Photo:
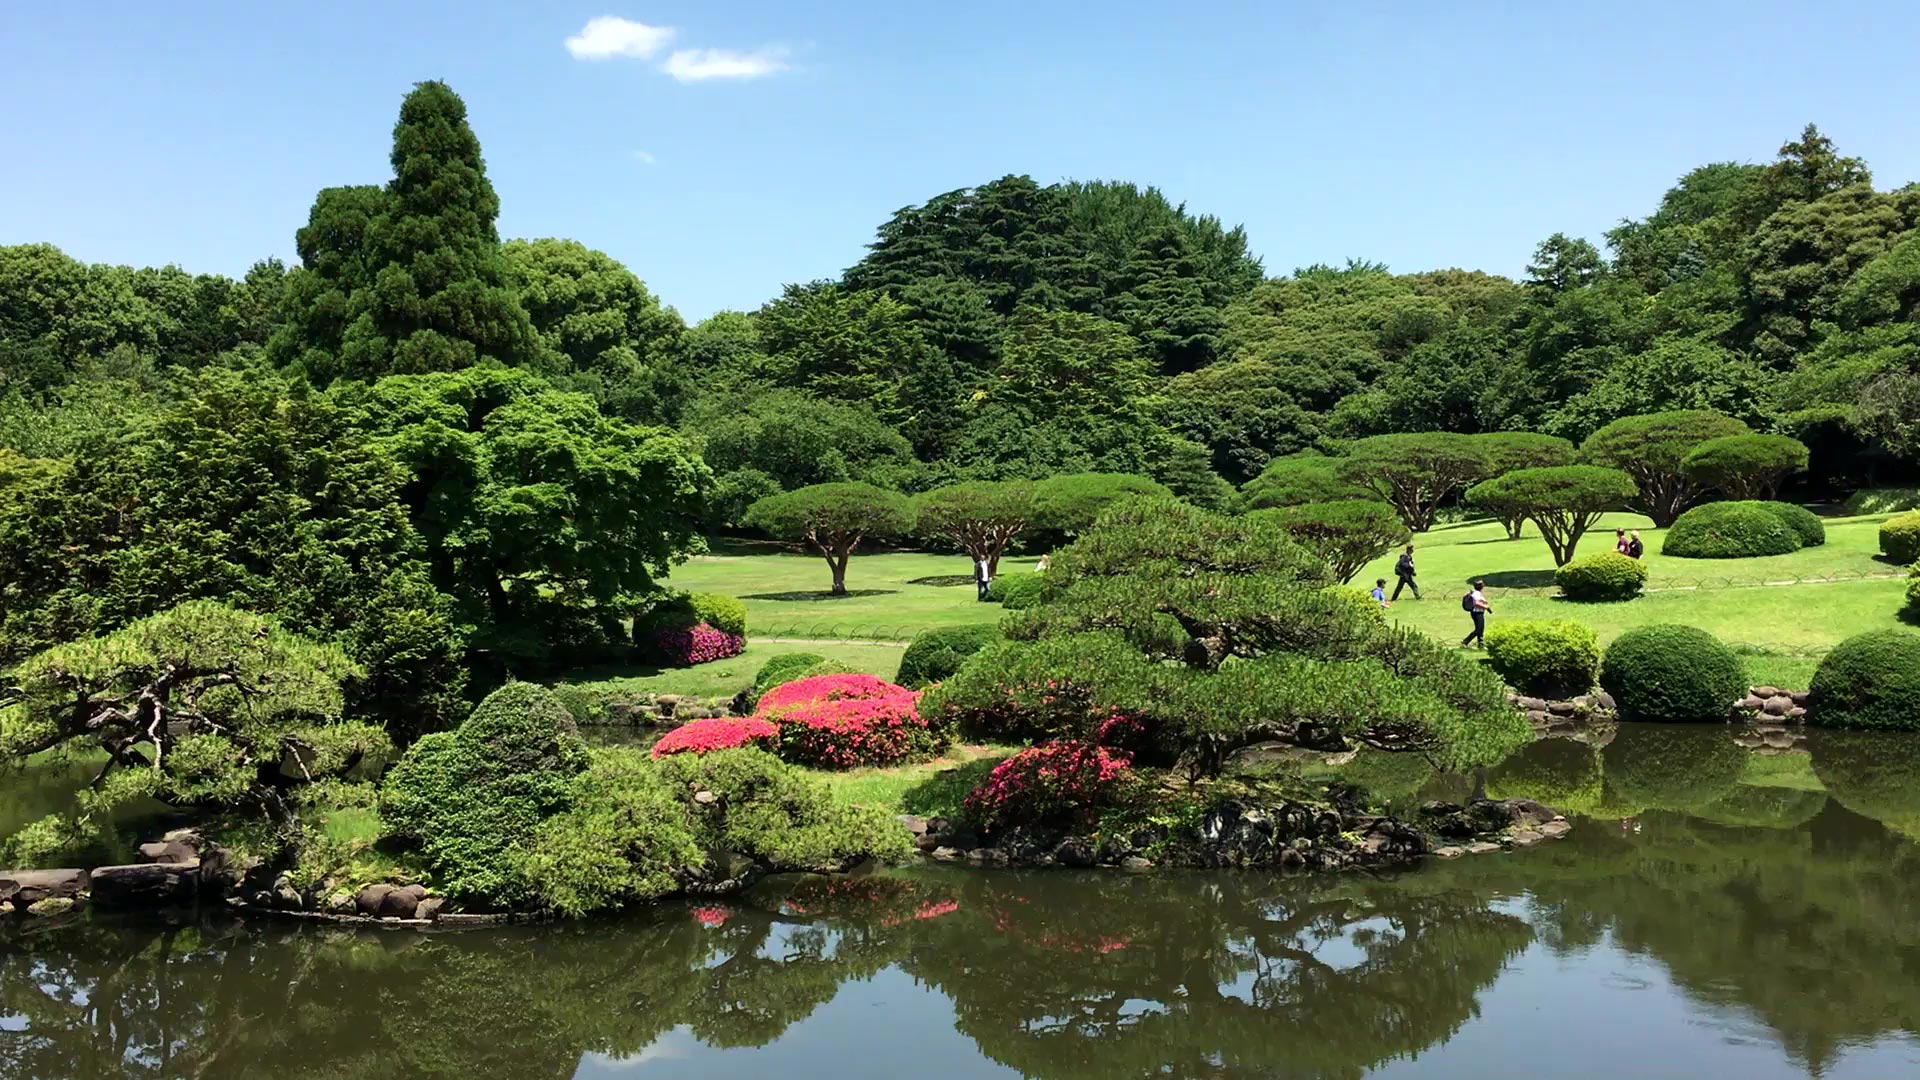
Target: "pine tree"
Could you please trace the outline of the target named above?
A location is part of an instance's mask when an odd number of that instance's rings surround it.
[[[1223,321],[1221,310],[1208,302],[1206,281],[1189,242],[1178,228],[1167,224],[1143,240],[1135,249],[1123,272],[1128,287],[1113,305],[1115,315],[1145,347],[1162,372],[1171,374],[1195,370],[1212,362],[1219,352]]]

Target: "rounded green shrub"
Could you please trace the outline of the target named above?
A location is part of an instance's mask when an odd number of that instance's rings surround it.
[[[1821,546],[1827,541],[1824,525],[1818,516],[1804,507],[1796,504],[1777,501],[1754,501],[1747,504],[1772,514],[1799,536],[1804,546]]]
[[[1710,632],[1686,625],[1654,624],[1627,630],[1606,649],[1600,670],[1600,685],[1613,696],[1623,720],[1657,722],[1713,722],[1726,720],[1732,705],[1746,688],[1744,668],[1738,656]]]
[[[731,596],[709,593],[682,593],[670,596],[655,603],[636,623],[636,640],[644,640],[664,630],[687,628],[704,623],[724,633],[744,637],[747,630],[747,612],[743,602]]]
[[[1566,599],[1577,601],[1614,601],[1632,599],[1643,588],[1647,579],[1647,569],[1643,562],[1617,552],[1602,552],[1572,560],[1555,571],[1555,581]]]
[[[1492,667],[1507,682],[1524,693],[1553,697],[1583,693],[1592,687],[1602,654],[1595,631],[1570,619],[1547,620],[1501,620],[1487,630],[1486,646]]]
[[[1813,679],[1807,708],[1809,723],[1825,727],[1911,731],[1920,731],[1920,634],[1890,628],[1861,634],[1841,642],[1821,661]]]
[[[988,624],[928,629],[915,636],[902,656],[895,681],[908,688],[917,689],[943,681],[957,671],[968,658],[1001,637],[997,626]]]
[[[1880,551],[1891,561],[1902,564],[1910,564],[1920,559],[1920,509],[1900,514],[1881,524],[1879,531]]]
[[[1906,599],[1905,616],[1911,621],[1920,620],[1920,563],[1916,563],[1911,569],[1905,592]]]
[[[1038,605],[1041,601],[1045,583],[1045,574],[1032,572],[1011,572],[995,577],[989,587],[988,600],[999,603],[1008,610],[1024,610]]]
[[[1753,502],[1720,502],[1697,506],[1680,515],[1663,538],[1662,554],[1675,557],[1716,559],[1782,555],[1798,550],[1805,544],[1800,533],[1775,514]]]

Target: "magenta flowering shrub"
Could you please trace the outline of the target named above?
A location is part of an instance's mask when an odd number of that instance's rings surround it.
[[[963,806],[968,815],[984,829],[1031,824],[1075,825],[1088,823],[1098,809],[1115,803],[1132,775],[1128,753],[1077,740],[1055,740],[1020,752],[1000,763],[965,798]]]
[[[690,626],[664,628],[655,632],[653,639],[653,649],[664,665],[676,667],[690,666],[740,655],[746,646],[744,637],[717,629],[704,621]]]
[[[796,764],[838,768],[890,764],[933,757],[946,745],[918,713],[919,694],[870,675],[833,673],[803,678],[774,688],[761,697],[755,715],[778,726],[778,755]]]
[[[657,758],[670,754],[683,752],[702,753],[745,746],[770,748],[778,733],[777,726],[766,720],[754,717],[742,718],[698,718],[670,731],[655,743],[650,756]]]

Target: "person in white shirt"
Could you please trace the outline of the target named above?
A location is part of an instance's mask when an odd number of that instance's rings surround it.
[[[976,559],[975,570],[975,577],[977,588],[977,597],[979,601],[987,601],[991,582],[990,564],[986,558]]]
[[[1484,592],[1485,586],[1484,580],[1474,580],[1472,589],[1463,599],[1463,607],[1469,612],[1473,622],[1473,629],[1461,643],[1463,648],[1477,641],[1481,647],[1485,647],[1484,636],[1487,616],[1491,611],[1490,603]]]

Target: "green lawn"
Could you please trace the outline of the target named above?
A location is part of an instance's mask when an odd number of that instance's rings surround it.
[[[927,627],[998,621],[1002,611],[997,605],[976,601],[970,562],[964,555],[913,553],[856,554],[848,564],[846,597],[830,595],[831,575],[825,560],[815,556],[783,551],[768,545],[751,554],[718,554],[698,557],[674,570],[668,583],[679,590],[720,592],[743,599],[748,611],[750,637],[856,638],[905,641]],[[1002,570],[1031,570],[1032,560],[1007,558]]]
[[[578,670],[562,681],[569,684],[615,683],[636,693],[673,694],[707,697],[729,697],[751,684],[758,669],[774,656],[798,652],[812,652],[843,663],[856,670],[891,679],[896,674],[903,647],[894,645],[823,642],[770,642],[750,640],[747,649],[737,657],[681,669],[613,666]],[[750,634],[758,634],[758,629],[750,626]]]
[[[1878,559],[1877,528],[1885,515],[1827,520],[1828,543],[1788,555],[1734,560],[1679,559],[1658,554],[1663,530],[1652,529],[1643,517],[1613,514],[1582,542],[1581,553],[1611,550],[1614,527],[1641,527],[1650,575],[1647,594],[1624,603],[1580,605],[1554,596],[1551,556],[1530,526],[1521,540],[1508,540],[1497,523],[1476,523],[1439,528],[1415,540],[1419,577],[1426,599],[1415,602],[1408,593],[1390,609],[1390,617],[1443,641],[1464,636],[1470,623],[1457,602],[1474,577],[1487,579],[1494,618],[1571,618],[1591,626],[1605,643],[1630,627],[1660,622],[1684,623],[1710,630],[1747,656],[1750,675],[1756,682],[1805,687],[1822,651],[1845,638],[1867,630],[1899,626],[1904,584],[1899,568]],[[1353,584],[1366,588],[1379,576],[1392,580],[1393,556],[1384,557],[1362,571]]]

